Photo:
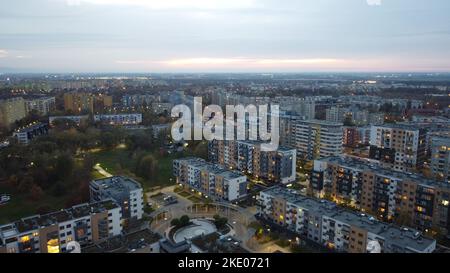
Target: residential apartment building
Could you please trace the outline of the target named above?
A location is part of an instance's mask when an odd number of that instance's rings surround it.
[[[49,122],[50,126],[54,126],[55,121],[60,120],[69,120],[73,122],[78,126],[80,126],[83,122],[87,122],[89,120],[89,116],[87,115],[79,115],[77,116],[50,116],[49,118]]]
[[[7,127],[8,127],[13,123],[26,117],[27,112],[26,112],[24,99],[21,97],[15,97],[17,98],[12,98],[1,100],[0,101],[0,126]]]
[[[431,161],[430,167],[432,174],[438,179],[450,183],[450,133],[439,133],[441,134],[436,134],[431,137]]]
[[[414,125],[399,125],[391,124],[389,125],[372,126],[370,140],[370,158],[378,160],[386,167],[401,171],[413,171],[422,167],[426,159],[426,130]]]
[[[216,164],[209,163],[202,159],[201,158],[190,158],[178,159],[173,161],[173,174],[176,178],[176,182],[183,185],[200,192],[204,195],[220,201],[228,201],[230,202],[241,198],[247,196],[247,177],[236,171],[228,170]]]
[[[448,234],[450,230],[450,183],[427,179],[421,176],[408,173],[395,171],[378,165],[371,160],[361,159],[353,157],[331,157],[315,161],[311,179],[311,183],[314,193],[318,196],[330,198],[337,203],[342,203],[357,209],[374,215],[378,218],[385,221],[392,221],[414,227],[422,231],[437,232]]]
[[[27,145],[35,138],[39,136],[48,134],[48,125],[43,123],[35,123],[25,127],[17,129],[13,134],[13,137],[16,138],[18,143],[23,145]]]
[[[94,111],[94,98],[91,94],[87,93],[75,92],[71,92],[69,93],[65,93],[64,96],[64,107],[65,111],[70,111],[74,113],[93,113]]]
[[[337,106],[333,106],[333,107],[326,109],[326,121],[337,123],[342,123],[349,114],[349,109],[344,107]]]
[[[314,159],[342,154],[343,132],[342,128],[344,124],[319,120],[311,120],[309,121],[299,121],[296,123],[295,134],[295,147],[297,150],[297,156],[310,160]]]
[[[81,204],[70,208],[47,214],[28,217],[12,223],[0,226],[0,253],[60,253],[71,251],[66,246],[72,241],[79,242],[82,247],[93,243],[100,243],[111,237],[120,235],[122,231],[121,220],[121,209],[116,203],[111,200],[103,200],[103,201],[87,204]]]
[[[40,97],[36,98],[33,98],[25,100],[25,108],[27,113],[32,112],[30,111],[35,111],[41,115],[44,116],[48,115],[49,113],[55,109],[55,106],[56,102],[55,97]]]
[[[91,202],[99,201],[109,199],[111,199],[118,203],[121,207],[122,218],[126,220],[133,219],[142,219],[144,201],[143,190],[140,184],[136,181],[130,178],[121,176],[116,176],[107,178],[91,181],[90,186],[90,198]]]
[[[260,148],[263,142],[257,141],[213,141],[209,143],[208,151],[210,161],[221,165],[230,169],[235,169],[253,177],[257,179],[262,179],[269,182],[280,183],[286,184],[295,181],[296,177],[296,150],[284,147],[280,147],[275,151],[264,151]]]
[[[366,253],[368,244],[372,242],[378,242],[383,253],[432,253],[436,247],[436,241],[422,235],[419,231],[408,228],[402,228],[381,222],[370,216],[339,208],[333,203],[328,201],[309,198],[288,189],[279,187],[274,187],[261,192],[258,199],[258,214],[267,220],[312,241],[339,252],[360,253]]]
[[[142,114],[138,113],[133,113],[129,114],[112,114],[94,115],[94,121],[97,122],[110,125],[137,125],[142,123]]]

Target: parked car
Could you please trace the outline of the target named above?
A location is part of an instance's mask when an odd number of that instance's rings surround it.
[[[1,195],[0,198],[0,205],[5,204],[9,202],[11,198],[9,195],[3,194],[5,195]]]

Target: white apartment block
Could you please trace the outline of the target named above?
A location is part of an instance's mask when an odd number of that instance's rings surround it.
[[[343,134],[343,124],[341,123],[330,122],[321,120],[311,120],[309,121],[299,121],[296,123],[295,134],[295,146],[297,150],[297,156],[309,159],[317,159],[317,158],[333,156],[342,154]]]
[[[130,178],[121,176],[115,176],[107,178],[92,181],[90,184],[90,196],[91,202],[99,201],[107,199],[112,199],[120,205],[122,209],[122,218],[127,219],[142,219],[144,201],[143,190],[140,184],[136,181]]]
[[[141,123],[142,123],[142,114],[138,113],[135,113],[131,114],[120,114],[94,115],[94,121],[112,125],[137,125]]]

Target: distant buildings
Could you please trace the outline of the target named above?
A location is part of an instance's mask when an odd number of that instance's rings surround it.
[[[342,123],[337,123],[318,120],[311,120],[309,121],[299,121],[296,123],[295,134],[295,146],[297,150],[297,155],[302,158],[309,159],[309,160],[336,155],[340,155],[342,151],[343,136]]]
[[[233,201],[241,198],[247,195],[247,177],[235,171],[228,170],[215,164],[209,163],[199,158],[184,158],[184,159],[173,160],[173,174],[176,178],[176,182],[198,191],[207,196],[216,199],[224,201]]]
[[[311,181],[312,190],[320,196],[328,197],[338,203],[343,203],[360,210],[374,215],[378,218],[387,221],[397,221],[424,231],[434,231],[447,235],[450,230],[450,184],[427,179],[422,176],[395,171],[381,167],[369,160],[345,157],[331,157],[315,161]]]
[[[340,106],[333,106],[333,107],[326,109],[326,121],[337,123],[341,123],[344,122],[345,119],[349,112],[348,108],[347,108]]]
[[[256,141],[214,141],[209,143],[208,154],[209,152],[209,158],[212,162],[217,163],[230,169],[235,169],[259,179],[277,183],[289,183],[295,181],[296,177],[296,150],[290,148],[280,147],[275,151],[262,151],[261,146],[262,142]]]
[[[94,99],[92,95],[88,93],[75,92],[71,92],[69,93],[65,93],[64,96],[64,107],[66,111],[70,111],[73,113],[93,113],[94,111]]]
[[[140,184],[131,178],[120,176],[113,176],[115,177],[106,178],[92,181],[90,184],[90,196],[91,202],[95,202],[110,199],[114,200],[121,208],[121,214],[123,219],[141,219],[143,214],[143,207],[144,203],[143,190]]]
[[[438,179],[450,183],[450,133],[437,134],[431,137],[431,162],[430,167],[432,174]]]
[[[171,124],[159,124],[157,125],[153,125],[151,126],[153,138],[157,138],[162,134],[170,134],[171,128]]]
[[[151,108],[155,114],[166,114],[164,113],[170,114],[172,109],[174,105],[175,104],[169,103],[152,103],[151,106]]]
[[[48,125],[43,123],[35,123],[30,125],[23,128],[18,129],[13,133],[13,137],[17,139],[18,143],[24,145],[28,145],[32,140],[38,136],[44,135],[48,134]]]
[[[285,188],[275,187],[261,192],[258,199],[258,213],[264,218],[273,223],[293,232],[306,237],[310,240],[340,252],[359,253],[366,253],[368,244],[374,240],[381,245],[381,251],[385,253],[432,253],[436,247],[436,240],[425,237],[418,231],[406,228],[402,228],[381,222],[370,216],[339,208],[331,202],[313,199],[300,195]]]
[[[27,113],[32,112],[30,111],[35,111],[41,115],[44,116],[48,115],[51,111],[55,110],[55,106],[56,102],[55,97],[40,97],[36,98],[32,98],[25,100],[25,108]]]
[[[37,215],[25,218],[12,223],[0,226],[0,253],[58,253],[67,251],[67,244],[73,241],[77,241],[82,246],[88,245],[92,243],[100,243],[111,237],[120,235],[122,231],[121,220],[121,209],[116,203],[111,200],[104,200],[96,203],[76,205],[71,208],[43,215]]]
[[[142,123],[142,114],[138,113],[134,113],[130,114],[112,114],[94,115],[94,121],[96,122],[100,122],[104,124],[115,125],[137,125]]]
[[[49,122],[50,126],[53,126],[55,121],[60,120],[69,120],[73,122],[78,126],[84,122],[85,122],[89,120],[89,116],[87,115],[80,115],[76,116],[50,116],[49,118]]]
[[[398,125],[390,124],[392,125],[372,126],[370,141],[370,158],[378,160],[383,163],[384,166],[401,171],[413,171],[422,167],[426,157],[426,130],[422,129],[417,126],[411,125]]]
[[[15,97],[17,98],[12,98],[1,100],[0,101],[0,126],[8,127],[13,123],[26,117],[27,112],[26,112],[24,99],[20,97]]]
[[[79,92],[69,92],[64,94],[64,106],[65,110],[76,114],[83,113],[94,113],[94,109],[96,111],[107,109],[112,107],[112,97],[107,95],[101,94],[95,94]]]

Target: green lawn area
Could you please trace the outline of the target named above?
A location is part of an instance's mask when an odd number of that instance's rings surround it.
[[[151,179],[146,180],[140,177],[136,177],[134,170],[137,159],[133,158],[129,151],[123,148],[117,148],[110,150],[103,150],[91,154],[94,156],[95,162],[100,164],[105,170],[114,175],[124,175],[132,177],[141,183],[145,189],[161,186],[167,186],[174,185],[174,180],[172,174],[172,161],[183,156],[182,154],[161,156],[158,151],[148,151],[144,154],[153,155],[156,159],[158,163],[158,169],[155,176]],[[96,176],[101,176],[96,171]]]
[[[9,203],[0,206],[0,224],[4,224],[21,219],[21,218],[31,216],[37,214],[38,210],[43,206],[50,208],[54,211],[64,208],[65,204],[67,200],[67,196],[61,196],[55,197],[46,193],[40,200],[36,201],[31,201],[26,194],[13,194],[9,192],[0,186],[0,192],[2,193],[11,194],[11,200]]]

